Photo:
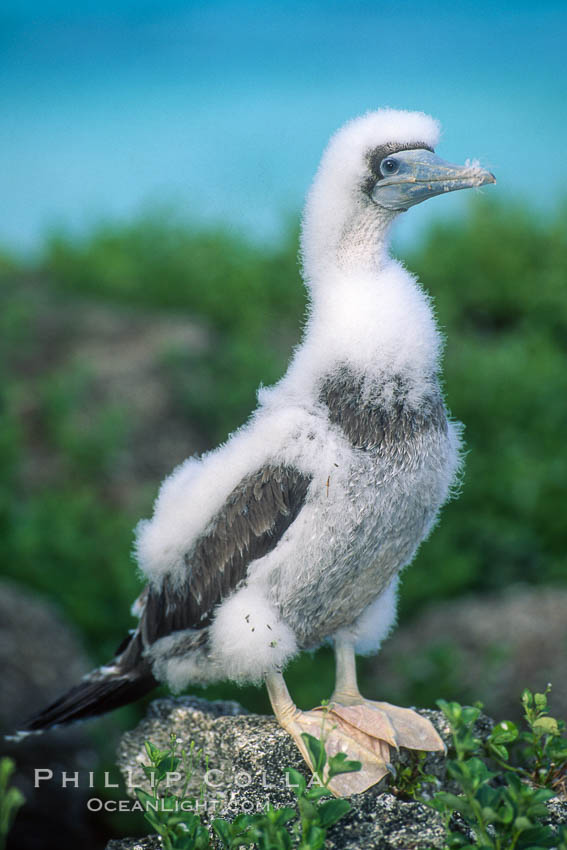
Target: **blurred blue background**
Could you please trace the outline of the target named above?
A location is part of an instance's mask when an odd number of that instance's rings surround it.
[[[567,6],[564,2],[514,3],[470,2],[306,2],[135,2],[131,0],[72,3],[60,1],[4,0],[0,14],[0,106],[2,129],[0,243],[27,248],[36,246],[47,225],[57,222],[80,229],[102,215],[130,215],[146,205],[171,201],[197,222],[223,221],[257,239],[278,237],[286,216],[297,212],[329,134],[349,117],[379,106],[425,110],[441,120],[445,133],[439,152],[455,162],[476,156],[496,173],[501,189],[533,200],[540,209],[552,204],[567,186],[564,49],[567,42]],[[398,238],[407,244],[434,214],[449,216],[462,208],[465,198],[455,195],[417,209],[399,225]]]

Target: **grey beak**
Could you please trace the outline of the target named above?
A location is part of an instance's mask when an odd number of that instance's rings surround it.
[[[403,150],[385,158],[381,164],[382,178],[377,181],[371,195],[374,203],[391,210],[405,210],[431,197],[452,191],[480,186],[496,182],[494,175],[476,164],[460,166],[448,163],[426,149]]]

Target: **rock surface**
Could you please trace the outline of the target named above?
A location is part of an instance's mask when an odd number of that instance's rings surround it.
[[[521,717],[520,694],[525,687],[541,692],[549,682],[553,685],[550,700],[551,713],[557,717],[567,718],[567,678],[564,673],[567,638],[567,590],[563,587],[536,587],[516,585],[496,594],[485,594],[441,602],[424,611],[412,622],[397,630],[385,643],[379,655],[368,664],[368,678],[379,681],[381,697],[404,704],[413,700],[417,692],[422,700],[430,693],[432,699],[447,694],[463,703],[481,699],[487,713],[498,720],[509,719],[519,721]]]
[[[148,715],[135,730],[124,735],[119,750],[119,764],[130,792],[137,785],[147,788],[147,781],[141,768],[141,763],[148,763],[143,744],[147,739],[160,748],[168,747],[170,733],[174,733],[181,747],[189,748],[191,741],[208,755],[208,773],[205,778],[205,764],[197,763],[188,791],[189,795],[203,790],[204,805],[201,811],[205,823],[218,814],[231,819],[239,812],[255,812],[269,803],[277,807],[293,804],[295,798],[291,789],[285,786],[285,767],[293,767],[309,778],[309,773],[291,739],[278,725],[273,717],[249,715],[236,703],[211,703],[191,697],[186,698],[157,700],[151,705]],[[403,801],[386,792],[382,784],[351,799],[352,811],[328,832],[326,847],[330,850],[434,850],[443,847],[444,832],[441,818],[433,811],[418,803]],[[107,850],[151,850],[160,846],[155,837],[111,841]],[[440,777],[444,776],[444,757],[433,753],[427,760],[426,770]],[[434,722],[444,739],[448,739],[448,727],[439,712],[422,712]],[[172,790],[181,784],[171,781]]]
[[[86,657],[76,634],[57,609],[40,596],[11,581],[1,580],[0,585],[0,666],[2,670],[2,697],[0,701],[0,736],[16,732],[23,720],[52,701],[77,682],[92,666]],[[12,782],[24,795],[27,803],[18,814],[8,837],[7,850],[73,850],[77,847],[87,850],[94,850],[101,845],[96,820],[90,817],[86,804],[88,797],[87,789],[62,786],[60,778],[64,771],[71,775],[76,771],[96,770],[99,763],[98,756],[83,727],[52,730],[42,735],[32,735],[19,742],[3,740],[1,755],[13,758],[17,768]],[[35,768],[52,771],[53,779],[35,787]]]
[[[206,755],[206,761],[195,757],[193,775],[186,793],[202,794],[203,804],[200,809],[204,824],[219,815],[231,819],[240,812],[256,812],[270,803],[276,807],[293,805],[295,797],[285,781],[285,767],[293,767],[309,778],[309,773],[291,739],[278,725],[273,717],[249,714],[235,702],[209,702],[193,697],[155,700],[151,705],[147,716],[136,729],[124,735],[119,748],[119,764],[131,796],[135,786],[149,787],[141,765],[148,762],[143,743],[148,740],[161,749],[168,748],[171,733],[175,735],[179,748],[190,748],[191,742]],[[441,817],[433,810],[421,804],[402,800],[390,793],[385,782],[365,792],[350,798],[351,811],[328,831],[324,850],[443,850],[445,833]],[[157,850],[162,846],[156,835],[138,839],[112,840],[106,850]],[[424,770],[438,777],[441,785],[452,790],[445,780],[445,757],[441,754],[431,754],[425,761]],[[548,822],[553,825],[567,824],[567,802],[556,798],[550,802]],[[441,712],[420,711],[432,721],[445,741],[449,740],[448,726]],[[489,718],[481,715],[474,732],[481,737],[486,736],[493,724]],[[403,764],[409,756],[402,750],[393,763]],[[181,784],[172,777],[171,790],[178,790]],[[473,839],[464,823],[461,828],[469,840]],[[459,822],[453,821],[453,829],[459,829]]]

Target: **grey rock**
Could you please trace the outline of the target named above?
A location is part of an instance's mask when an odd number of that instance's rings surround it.
[[[193,771],[186,794],[202,798],[199,808],[203,823],[209,825],[216,815],[232,820],[239,813],[261,811],[269,803],[277,808],[294,804],[295,798],[285,779],[285,769],[292,766],[310,780],[310,774],[290,737],[272,717],[249,714],[235,702],[209,702],[193,697],[156,700],[150,707],[147,716],[136,729],[124,735],[120,744],[118,762],[130,795],[135,797],[134,786],[150,789],[141,765],[149,763],[144,744],[148,740],[161,749],[166,749],[173,734],[179,749],[190,750],[193,743]],[[417,802],[404,800],[389,793],[386,780],[365,792],[350,798],[351,811],[327,832],[326,850],[443,850],[445,833],[442,818],[433,810]],[[156,836],[110,841],[106,850],[155,850],[161,846]],[[445,756],[433,752],[426,759],[423,770],[437,777],[440,787],[455,791],[445,777]],[[549,823],[554,826],[567,823],[567,803],[555,798],[549,805]],[[422,714],[432,721],[445,741],[449,741],[449,728],[441,712],[422,710]],[[486,737],[494,723],[482,714],[475,727],[475,735]],[[464,823],[454,817],[451,828],[463,832],[471,842],[474,838]],[[403,766],[411,757],[407,750],[394,755],[394,765]],[[183,782],[172,776],[170,786],[173,791],[180,791]]]
[[[559,587],[534,587],[515,585],[497,594],[466,597],[433,605],[400,629],[385,643],[380,655],[368,663],[365,693],[369,693],[373,680],[380,683],[380,698],[400,703],[411,702],[419,694],[422,701],[428,693],[434,698],[443,696],[465,703],[480,699],[493,718],[519,721],[521,717],[520,694],[527,687],[534,691],[543,691],[549,682],[553,685],[550,698],[551,713],[557,717],[567,718],[567,679],[564,674],[567,639],[567,589]]]
[[[11,581],[1,580],[0,585],[0,666],[2,670],[2,697],[0,701],[0,735],[14,733],[23,721],[74,685],[91,666],[80,645],[77,635],[53,605],[38,595]],[[13,783],[24,795],[27,803],[18,814],[8,839],[7,850],[70,850],[80,846],[84,850],[93,850],[100,845],[100,838],[86,808],[87,791],[81,788],[62,788],[59,778],[65,772],[70,775],[77,771],[96,770],[99,763],[98,755],[82,726],[50,730],[42,735],[31,735],[18,742],[3,740],[1,755],[12,757],[16,765]],[[33,771],[37,768],[52,770],[54,779],[35,787]]]
[[[292,790],[286,787],[283,769],[289,765],[307,775],[302,759],[289,736],[277,723],[274,718],[247,714],[241,706],[234,702],[209,702],[193,697],[155,700],[151,705],[147,716],[135,730],[124,735],[119,748],[118,763],[129,789],[136,785],[148,789],[148,784],[140,764],[148,762],[143,742],[148,740],[161,749],[168,748],[170,735],[174,734],[180,747],[202,752],[202,756],[194,758],[194,770],[186,793],[199,795],[203,790],[207,808],[205,816],[218,814],[232,816],[241,811],[254,811],[268,802],[279,806],[292,804],[294,798]],[[183,783],[172,780],[171,789],[177,792]]]
[[[293,767],[310,780],[310,774],[290,737],[272,717],[247,714],[237,703],[211,703],[192,697],[157,700],[151,705],[147,716],[137,728],[123,736],[119,749],[118,762],[130,794],[136,785],[148,789],[148,783],[140,765],[149,762],[143,745],[147,739],[160,748],[166,748],[173,733],[180,748],[202,750],[205,757],[194,758],[194,771],[188,787],[188,795],[203,793],[203,804],[199,809],[205,824],[217,815],[231,819],[240,812],[257,812],[270,803],[276,807],[294,805],[293,790],[286,786],[285,767]],[[326,846],[332,850],[399,850],[435,850],[443,847],[444,830],[441,819],[435,812],[415,802],[405,802],[384,791],[385,782],[351,799],[352,811],[329,831]],[[110,842],[107,850],[147,850],[159,846],[152,837]],[[444,779],[444,756],[433,753],[427,760],[425,770]],[[449,732],[446,722],[439,712],[424,711],[446,740]],[[172,777],[171,790],[179,790],[182,783]],[[409,756],[402,752],[399,758],[402,762]]]
[[[441,815],[418,803],[401,801],[389,793],[379,793],[372,790],[351,798],[352,811],[330,830],[327,836],[326,850],[382,850],[435,850],[443,848],[445,832]]]
[[[2,698],[0,702],[0,728],[2,732],[10,731],[20,722],[59,696],[62,692],[76,683],[89,670],[89,664],[80,647],[78,638],[53,605],[34,593],[4,578],[0,583],[0,666],[2,670]],[[57,658],[57,666],[52,662]]]
[[[567,827],[567,798],[555,797],[546,804],[550,815],[543,821],[546,823],[556,828],[560,826]]]

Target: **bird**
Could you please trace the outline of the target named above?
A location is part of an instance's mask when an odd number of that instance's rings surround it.
[[[458,167],[435,154],[441,125],[424,112],[382,108],[350,120],[331,137],[309,191],[302,218],[300,256],[309,304],[303,337],[279,383],[258,390],[258,405],[247,422],[216,449],[183,462],[163,481],[151,516],[137,525],[135,551],[146,585],[131,610],[139,622],[119,647],[114,658],[28,722],[23,731],[35,731],[105,712],[134,700],[165,682],[173,692],[218,680],[265,684],[278,723],[291,734],[306,762],[310,762],[306,733],[322,740],[329,755],[340,753],[361,764],[360,770],[334,776],[329,787],[338,797],[360,792],[380,781],[391,769],[391,747],[441,751],[445,745],[431,723],[415,711],[362,697],[357,682],[355,655],[376,652],[394,625],[399,577],[438,520],[440,510],[459,484],[462,457],[462,426],[450,417],[441,388],[442,336],[437,326],[431,298],[412,274],[389,252],[391,226],[401,213],[433,196],[495,182],[495,177],[475,160]],[[289,692],[282,672],[293,656],[327,642],[333,643],[336,662],[335,690],[326,705],[300,712]]]

